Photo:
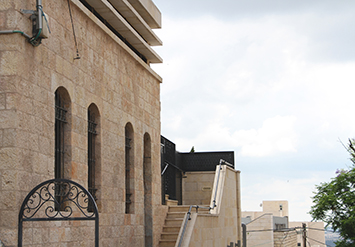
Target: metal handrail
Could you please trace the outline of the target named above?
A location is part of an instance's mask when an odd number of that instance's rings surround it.
[[[161,176],[163,176],[165,172],[169,165],[167,162],[166,165],[161,174]]]
[[[214,196],[212,209],[213,209],[217,206],[216,204],[216,200],[218,188],[220,173],[222,163],[226,162],[225,161],[221,159],[220,159],[218,171],[217,181],[215,189],[215,194]]]
[[[179,242],[178,247],[181,247],[182,242],[187,225],[188,220],[192,219],[191,218],[191,212],[192,208],[196,208],[196,211],[197,213],[199,208],[206,209],[210,210],[213,209],[217,206],[216,203],[217,192],[218,188],[220,173],[221,169],[221,165],[223,164],[232,165],[222,159],[220,159],[218,171],[217,181],[215,189],[215,193],[213,203],[213,207],[206,207],[195,205],[191,205],[188,212],[187,212],[185,221],[184,225]]]
[[[169,165],[173,167],[183,173],[185,173],[182,169],[173,164],[169,162],[165,161],[165,163],[164,161],[165,167],[162,172],[161,175],[162,176],[165,172]]]
[[[192,208],[196,208],[196,211],[197,213],[199,208],[206,209],[210,210],[212,208],[210,207],[205,207],[197,205],[190,205],[189,210],[186,215],[186,217],[182,233],[181,232],[181,236],[179,242],[178,247],[181,247],[182,242],[187,225],[189,219],[190,221],[191,219],[191,214]]]
[[[219,180],[221,168],[221,165],[224,164],[231,166],[233,166],[233,165],[227,162],[222,159],[220,159],[218,173],[217,182],[216,184],[215,193],[213,201],[213,207],[210,208],[213,209],[217,206],[216,203],[217,192],[218,190]]]

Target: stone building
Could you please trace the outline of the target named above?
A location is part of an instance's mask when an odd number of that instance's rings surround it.
[[[151,0],[54,0],[0,0],[0,239],[5,246],[17,246],[18,213],[22,202],[29,191],[38,184],[51,178],[67,178],[82,184],[95,195],[100,217],[100,246],[157,246],[167,208],[161,205],[160,150],[160,84],[163,80],[150,67],[150,63],[161,63],[161,59],[150,46],[162,44],[152,29],[161,27],[161,14]],[[24,227],[23,240],[25,245],[38,246],[92,246],[94,236],[92,224],[87,222],[59,222],[27,223]]]
[[[181,190],[174,190],[181,203],[196,204],[207,204],[207,211],[192,212],[190,221],[186,219],[189,206],[164,206],[165,192],[162,188],[160,117],[160,89],[161,77],[151,69],[150,64],[163,62],[150,46],[163,44],[151,29],[161,28],[161,13],[151,0],[0,0],[0,245],[16,246],[20,235],[24,246],[48,247],[67,246],[94,246],[94,241],[98,235],[100,246],[175,246],[178,242],[185,246],[223,246],[241,241],[240,184],[240,172],[229,166],[213,164],[213,169],[206,171],[186,170],[184,177],[176,177]],[[46,216],[54,221],[20,221],[19,213],[31,190],[43,182],[54,178],[71,180],[90,191],[90,200],[85,212],[96,212],[97,205],[99,220],[99,234],[95,235],[96,224],[92,221],[78,220],[57,220],[57,216],[68,213],[69,201],[65,201],[59,187],[47,187],[42,194],[33,194],[25,211],[31,207],[41,210],[40,216]],[[48,202],[53,206],[37,207],[35,202],[38,198],[43,204]],[[52,196],[50,201],[44,200],[48,194]],[[71,213],[76,217],[80,211]],[[173,176],[180,173],[172,172]]]
[[[293,222],[289,221],[288,201],[263,201],[261,205],[263,210],[261,211],[242,211],[242,221],[246,224],[248,233],[247,238],[248,245],[260,245],[272,247],[282,247],[304,246],[304,240],[306,239],[307,246],[314,246],[318,247],[326,244],[325,243],[324,222]]]
[[[320,221],[316,222],[290,222],[290,227],[293,228],[300,229],[300,234],[298,234],[297,239],[298,246],[304,247],[319,247],[326,246],[324,224],[324,222]],[[303,224],[305,224],[306,236],[306,246],[304,244],[304,237],[302,229],[303,229]]]

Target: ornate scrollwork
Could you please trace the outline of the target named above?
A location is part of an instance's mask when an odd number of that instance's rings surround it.
[[[30,192],[23,201],[19,214],[18,231],[18,246],[22,247],[23,227],[23,221],[38,221],[85,220],[95,221],[95,247],[99,247],[99,216],[97,206],[91,193],[78,183],[65,179],[53,179],[44,182],[38,185],[33,189]]]
[[[51,219],[58,218],[68,218],[80,215],[82,217],[91,218],[95,216],[95,211],[88,209],[95,203],[92,197],[87,190],[83,189],[79,185],[68,180],[60,179],[54,179],[41,184],[29,193],[23,204],[23,219],[40,218],[47,218]]]

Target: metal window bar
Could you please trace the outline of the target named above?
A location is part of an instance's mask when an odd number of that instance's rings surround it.
[[[66,119],[66,115],[67,111],[64,106],[64,102],[60,95],[56,92],[55,99],[55,178],[64,178],[64,138],[65,130],[64,128],[66,123],[67,123]]]
[[[96,130],[97,123],[95,123],[95,118],[93,113],[89,110],[88,111],[88,189],[96,201],[97,200],[96,193],[97,190],[95,182],[95,167],[96,163],[95,154],[95,149],[96,143],[95,141],[97,133]],[[93,204],[89,204],[89,211],[92,212],[93,208]]]
[[[64,178],[64,169],[65,141],[65,124],[67,123],[66,119],[66,115],[67,111],[64,105],[64,101],[61,96],[57,92],[55,95],[55,177],[56,179],[63,178]],[[56,198],[60,203],[62,200],[61,191],[56,191]],[[61,208],[56,207],[57,212],[59,210],[63,210],[63,207]],[[60,204],[58,205],[62,205],[64,204]]]
[[[130,185],[130,175],[131,177],[130,170],[131,166],[130,162],[130,158],[131,142],[133,140],[126,136],[125,139],[125,186],[126,194],[125,209],[125,213],[128,214],[132,211],[130,209],[132,203],[131,198],[132,195]]]

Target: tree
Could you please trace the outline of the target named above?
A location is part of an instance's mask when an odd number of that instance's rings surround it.
[[[345,146],[351,157],[352,164],[348,171],[343,169],[336,171],[337,177],[332,178],[330,182],[326,182],[316,186],[316,191],[312,199],[314,204],[311,208],[310,213],[315,220],[321,220],[325,222],[327,226],[331,226],[334,231],[339,231],[341,238],[342,239],[336,242],[336,247],[342,247],[355,246],[355,147],[354,149],[355,139],[349,139],[349,143]]]

